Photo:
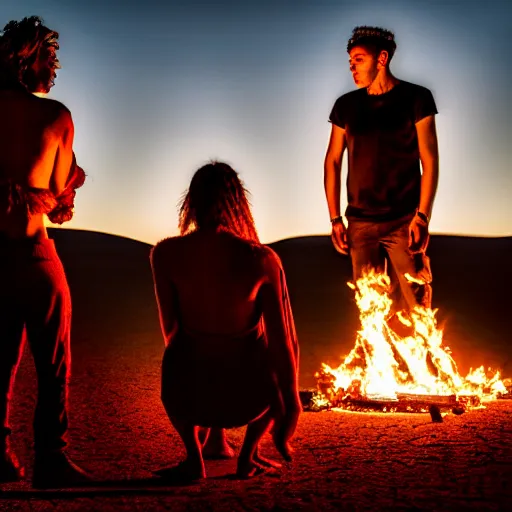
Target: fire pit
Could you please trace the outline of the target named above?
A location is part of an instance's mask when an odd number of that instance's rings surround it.
[[[401,312],[391,315],[390,280],[386,274],[370,271],[354,284],[348,283],[355,292],[356,303],[359,309],[361,327],[357,334],[355,346],[338,367],[333,368],[324,363],[320,371],[316,373],[317,389],[301,392],[301,398],[305,409],[314,410],[339,409],[363,411],[402,412],[429,412],[435,422],[441,411],[451,411],[458,415],[467,410],[484,407],[484,403],[508,392],[500,377],[500,373],[482,366],[462,377],[448,347],[443,345],[443,331],[437,325],[436,316],[437,310],[418,306],[408,314]]]

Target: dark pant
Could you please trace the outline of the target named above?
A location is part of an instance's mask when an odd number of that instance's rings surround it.
[[[414,214],[412,214],[393,221],[377,222],[349,219],[347,234],[353,269],[353,279],[356,280],[361,277],[365,269],[370,268],[383,272],[387,272],[391,279],[392,287],[393,311],[404,309],[409,311],[416,305],[431,307],[432,293],[431,283],[432,279],[429,259],[425,253],[413,254],[408,249],[409,226]],[[407,279],[406,274],[410,275],[414,280]]]
[[[64,269],[56,252],[53,240],[11,240],[0,237],[0,433],[0,442],[4,443],[10,432],[8,417],[9,408],[15,377],[26,337],[32,352],[38,379],[38,396],[34,419],[34,446],[37,453],[60,450],[66,447],[68,378],[70,365],[70,350],[71,300]]]

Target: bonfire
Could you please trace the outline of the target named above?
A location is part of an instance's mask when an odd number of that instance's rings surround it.
[[[339,367],[333,368],[324,363],[321,370],[316,374],[318,390],[313,397],[313,403],[316,408],[377,409],[384,411],[432,411],[432,407],[449,408],[455,413],[460,413],[470,408],[483,407],[485,402],[496,399],[500,394],[508,393],[498,371],[481,367],[471,370],[465,377],[461,376],[449,348],[443,345],[443,332],[436,319],[437,310],[418,306],[408,314],[400,312],[395,315],[399,328],[393,327],[390,321],[392,306],[390,279],[386,274],[370,271],[355,283],[347,283],[355,292],[355,298],[360,314],[361,327],[357,334],[355,345]]]

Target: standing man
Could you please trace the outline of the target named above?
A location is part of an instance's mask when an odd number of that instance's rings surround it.
[[[0,35],[0,110],[3,114],[0,129],[0,484],[20,480],[23,476],[23,470],[10,446],[9,408],[16,373],[26,338],[30,346],[37,372],[38,396],[34,419],[34,441],[35,459],[32,483],[34,487],[61,487],[86,483],[90,477],[67,457],[66,451],[68,440],[68,383],[71,358],[70,350],[71,300],[65,272],[52,240],[48,236],[44,221],[45,215],[59,224],[72,218],[75,189],[82,185],[85,177],[83,170],[76,165],[73,153],[74,126],[69,110],[59,102],[35,96],[47,94],[53,85],[59,64],[56,54],[58,47],[58,33],[44,26],[41,19],[36,16],[9,22]]]
[[[361,277],[364,269],[372,268],[378,271],[387,271],[392,280],[395,311],[402,309],[410,310],[416,305],[431,306],[431,276],[429,260],[425,253],[429,240],[429,224],[438,181],[438,150],[435,123],[436,105],[431,92],[427,88],[398,79],[390,72],[390,62],[396,48],[393,33],[382,28],[362,26],[354,29],[347,46],[350,68],[357,90],[345,94],[336,100],[329,118],[332,128],[324,166],[324,184],[332,227],[332,240],[337,252],[351,255],[354,281]],[[345,227],[340,211],[341,167],[344,150],[348,148],[348,166],[347,187],[348,205],[345,214],[349,224]]]

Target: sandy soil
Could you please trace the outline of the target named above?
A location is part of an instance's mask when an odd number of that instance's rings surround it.
[[[428,415],[406,414],[311,412],[302,415],[294,443],[296,449],[294,461],[278,473],[261,476],[249,481],[234,481],[235,460],[207,462],[208,479],[199,484],[185,487],[163,487],[137,480],[151,478],[151,470],[178,462],[185,454],[180,442],[168,421],[159,399],[159,370],[163,347],[155,336],[134,335],[130,338],[75,339],[70,404],[70,455],[99,480],[107,481],[95,488],[55,491],[33,491],[28,482],[2,486],[0,493],[0,510],[199,510],[420,510],[445,510],[506,511],[512,502],[512,400],[494,402],[485,409],[460,416],[446,415],[442,424],[432,424]],[[19,372],[12,411],[13,444],[30,477],[33,452],[31,420],[35,397],[35,377],[30,356],[26,353]],[[239,448],[243,435],[243,428],[229,432],[229,439]],[[262,447],[263,455],[278,456],[266,437]]]

